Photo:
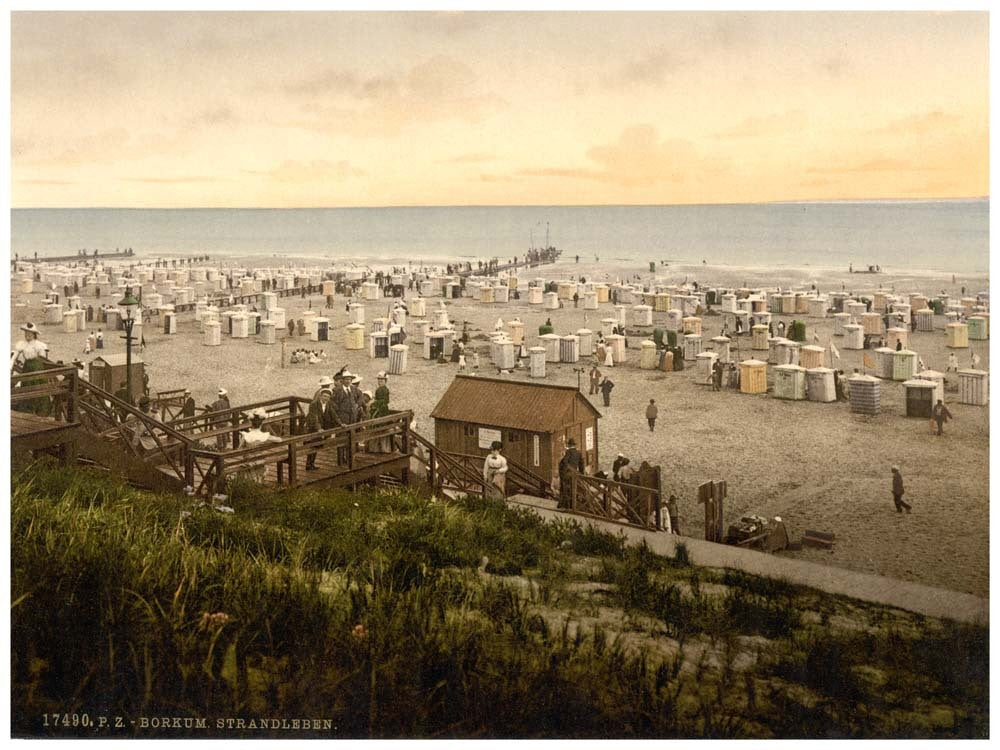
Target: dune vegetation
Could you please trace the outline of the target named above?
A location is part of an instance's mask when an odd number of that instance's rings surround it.
[[[235,512],[220,512],[194,498],[147,493],[89,469],[38,463],[15,470],[12,487],[11,675],[14,736],[469,738],[514,737],[988,737],[988,630],[861,603],[770,579],[690,566],[683,549],[671,560],[576,523],[546,523],[530,512],[482,498],[446,501],[415,489],[273,492],[237,482],[226,502]],[[153,727],[152,716],[205,719],[195,728]],[[273,719],[325,719],[318,730],[275,728]],[[218,724],[239,717],[243,728]]]

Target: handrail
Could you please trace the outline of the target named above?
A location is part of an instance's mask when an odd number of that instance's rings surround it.
[[[625,523],[645,528],[660,528],[659,509],[662,497],[659,485],[659,474],[657,469],[657,486],[644,486],[576,473],[573,474],[571,492],[571,508],[573,512],[619,522],[625,517]],[[632,495],[636,495],[642,504],[642,508],[636,508],[630,501]],[[654,518],[653,522],[648,521],[651,514]],[[612,509],[619,512],[612,515]],[[591,509],[588,505],[596,506]]]
[[[11,407],[22,402],[38,400],[44,407],[40,413],[44,416],[52,416],[56,421],[77,422],[79,415],[79,375],[76,366],[55,365],[38,371],[16,373],[11,375],[11,392],[10,399]],[[49,407],[54,407],[55,415],[50,412]],[[31,411],[37,410],[32,406]]]
[[[428,450],[429,454],[425,462],[428,469],[428,479],[432,486],[439,487],[444,487],[443,477],[436,471],[438,462],[451,473],[453,480],[459,483],[463,478],[467,484],[479,488],[480,494],[488,495],[488,484],[482,476],[480,472],[472,470],[457,460],[449,453],[439,449],[430,441],[411,429],[408,434],[420,445]],[[459,484],[458,489],[469,490],[467,486]]]
[[[537,496],[545,497],[552,496],[553,492],[550,483],[543,478],[512,459],[505,456],[508,469],[508,483],[512,478],[525,489],[537,490],[543,493]],[[448,452],[450,456],[464,459],[482,464],[486,457],[471,454]]]
[[[295,460],[300,451],[309,452],[317,451],[321,448],[347,448],[347,471],[353,470],[355,453],[354,446],[358,443],[402,434],[405,447],[409,424],[412,419],[412,411],[401,411],[388,416],[314,432],[303,433],[256,445],[221,451],[194,445],[188,452],[190,484],[198,491],[206,487],[211,489],[225,480],[227,476],[242,469],[267,463],[271,459],[278,459],[282,462],[288,461],[289,481],[294,483],[295,473]],[[196,472],[201,473],[201,483],[197,482]]]
[[[292,404],[299,405],[303,403],[310,403],[312,400],[297,396],[286,396],[252,403],[217,411],[205,411],[201,414],[171,420],[170,425],[176,428],[183,428],[192,423],[196,426],[208,418],[215,420],[229,419],[235,414],[242,414],[261,407],[275,406],[288,407]]]
[[[88,394],[104,401],[110,402],[111,407],[118,411],[132,415],[144,423],[162,431],[172,438],[187,445],[191,445],[193,441],[190,437],[175,430],[170,426],[143,412],[138,408],[118,398],[89,382],[81,379],[79,383],[81,387],[81,394]]]

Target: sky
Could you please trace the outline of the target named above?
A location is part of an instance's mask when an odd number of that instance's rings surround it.
[[[11,18],[11,200],[14,207],[308,207],[426,205],[566,205],[732,203],[807,200],[959,198],[988,196],[988,15],[984,12],[939,13],[415,12],[170,13],[14,12]]]

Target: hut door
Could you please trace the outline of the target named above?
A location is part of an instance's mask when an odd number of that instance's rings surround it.
[[[529,442],[526,438],[528,436],[523,432],[515,430],[506,430],[504,437],[504,452],[507,457],[522,466],[529,466],[530,457],[528,456]]]

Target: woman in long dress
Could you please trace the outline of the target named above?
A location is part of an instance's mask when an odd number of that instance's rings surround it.
[[[501,498],[506,497],[505,481],[508,468],[506,459],[500,453],[502,445],[499,441],[494,441],[491,445],[490,453],[486,458],[484,463],[483,474],[489,492],[492,497]]]
[[[48,345],[39,339],[39,330],[30,322],[19,327],[24,333],[24,340],[16,344],[11,363],[12,368],[19,366],[22,373],[42,371],[46,368],[44,360],[49,350]],[[30,412],[44,416],[48,416],[51,410],[51,401],[49,397],[41,397],[21,402],[15,407],[16,411]],[[20,385],[25,388],[47,383],[44,378],[23,380]]]

